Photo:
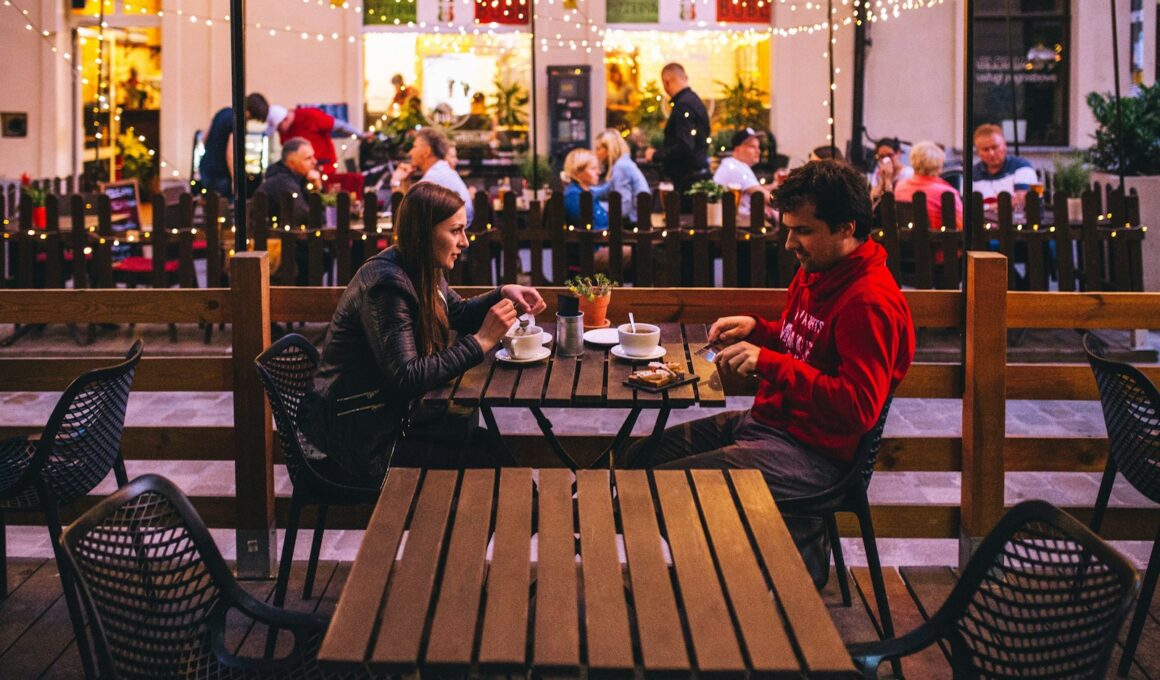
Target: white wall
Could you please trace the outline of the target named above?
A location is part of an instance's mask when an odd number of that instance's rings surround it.
[[[69,39],[67,30],[61,32],[61,3],[47,0],[41,3],[33,2],[21,3],[29,13],[27,21],[14,6],[0,6],[0,95],[0,112],[26,112],[28,116],[28,136],[23,138],[0,138],[0,179],[15,179],[25,172],[34,177],[61,176],[71,173],[70,123],[67,117],[71,103],[70,89],[71,78],[70,63],[57,55],[68,52]],[[34,31],[25,29],[27,23],[51,33],[47,41]],[[55,55],[51,50],[53,45],[59,50]]]

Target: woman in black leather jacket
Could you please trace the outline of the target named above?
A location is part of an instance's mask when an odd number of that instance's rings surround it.
[[[307,455],[327,456],[358,479],[379,479],[386,473],[394,450],[394,465],[441,467],[481,462],[479,446],[470,440],[479,418],[475,410],[458,413],[412,412],[411,405],[425,392],[443,385],[483,361],[485,354],[498,344],[521,312],[537,313],[546,307],[535,288],[510,284],[465,301],[448,287],[444,275],[467,245],[465,207],[457,193],[427,181],[413,186],[400,205],[396,224],[397,244],[377,254],[360,267],[340,299],[325,337],[319,369],[300,409],[300,427],[307,440]],[[413,422],[403,441],[396,441],[409,412]]]

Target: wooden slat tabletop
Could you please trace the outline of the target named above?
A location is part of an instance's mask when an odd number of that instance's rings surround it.
[[[543,470],[508,468],[500,471],[391,470],[318,657],[325,670],[349,670],[362,666],[374,672],[482,674],[531,672],[537,675],[675,674],[684,677],[856,677],[853,665],[757,470],[641,471],[581,470]],[[623,555],[616,547],[623,532]]]
[[[667,350],[663,361],[680,363],[700,377],[699,384],[679,386],[661,394],[637,390],[623,384],[629,373],[647,365],[648,361],[629,361],[612,356],[608,348],[586,344],[581,357],[558,357],[553,343],[551,357],[542,361],[524,364],[503,363],[495,358],[495,352],[489,352],[483,363],[466,372],[456,384],[445,386],[424,396],[426,403],[441,404],[450,401],[466,406],[506,406],[644,408],[683,408],[699,404],[707,406],[725,406],[725,400],[716,366],[700,357],[693,357],[690,348],[695,349],[705,342],[704,324],[661,323],[661,345]],[[542,324],[544,331],[554,335],[556,324]]]
[[[318,657],[325,671],[363,668],[376,672],[477,674],[512,673],[581,676],[669,673],[684,677],[856,677],[853,666],[758,471],[581,471],[521,469],[446,471],[401,469],[391,471]]]

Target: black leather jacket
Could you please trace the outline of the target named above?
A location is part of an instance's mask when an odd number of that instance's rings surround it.
[[[299,427],[309,442],[354,475],[380,479],[386,470],[387,457],[411,402],[427,391],[443,385],[483,360],[484,354],[476,339],[469,334],[479,329],[489,308],[502,298],[498,289],[465,301],[445,284],[441,285],[451,327],[458,332],[458,338],[444,350],[422,357],[416,347],[415,325],[419,317],[419,303],[411,280],[401,267],[394,247],[375,255],[361,267],[343,293],[326,334],[318,372],[300,410]]]

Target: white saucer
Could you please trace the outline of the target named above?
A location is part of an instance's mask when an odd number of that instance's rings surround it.
[[[644,356],[630,356],[624,352],[621,345],[617,344],[610,349],[611,354],[622,359],[637,361],[648,361],[658,359],[666,355],[666,349],[661,346],[656,347],[651,354]]]
[[[619,331],[615,328],[600,328],[586,331],[583,335],[583,340],[589,343],[599,345],[610,346],[619,344]]]
[[[542,339],[542,345],[550,345],[553,341],[553,337],[551,333],[545,331],[541,333]]]
[[[551,350],[546,347],[540,347],[532,358],[528,358],[518,359],[511,356],[506,349],[499,349],[495,356],[497,360],[507,363],[518,364],[533,363],[548,358],[551,354]]]

